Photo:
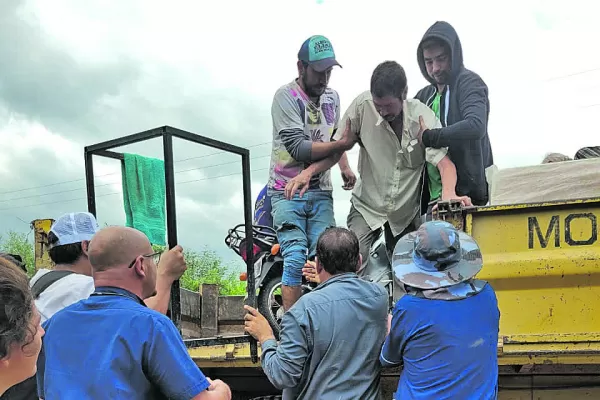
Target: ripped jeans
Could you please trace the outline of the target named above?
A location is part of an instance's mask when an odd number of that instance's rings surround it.
[[[307,259],[315,258],[316,246],[319,235],[328,228],[335,226],[332,191],[307,191],[301,199],[296,192],[291,201],[284,197],[283,192],[276,191],[271,194],[273,225],[276,231],[282,255],[284,259],[282,284],[290,287],[302,285],[302,271]]]

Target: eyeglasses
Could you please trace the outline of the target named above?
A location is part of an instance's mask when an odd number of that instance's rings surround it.
[[[145,255],[141,255],[141,257],[148,258],[152,258],[156,266],[158,266],[162,252],[156,252],[154,253]],[[130,264],[128,267],[128,268],[132,268],[135,264],[138,259],[137,256]]]

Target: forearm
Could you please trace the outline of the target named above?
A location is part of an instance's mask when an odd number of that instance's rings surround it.
[[[305,170],[313,176],[317,174],[328,170],[332,168],[336,163],[340,162],[340,168],[342,168],[341,161],[342,157],[346,159],[346,166],[347,164],[347,158],[345,155],[345,151],[341,153],[336,153],[326,158],[320,160],[309,165]]]
[[[448,156],[446,156],[438,162],[437,167],[440,173],[442,186],[442,198],[444,199],[455,196],[456,193],[457,175],[455,166]]]
[[[311,161],[319,161],[333,156],[339,158],[345,152],[344,143],[341,141],[333,141],[329,142],[313,142],[311,152]],[[328,167],[330,168],[337,163],[337,161]]]
[[[302,366],[294,356],[294,354],[286,355],[279,347],[274,339],[264,341],[261,345],[262,352],[261,357],[261,364],[262,368],[269,380],[277,389],[281,390],[288,388],[295,387],[301,378]]]
[[[465,141],[482,139],[485,134],[485,125],[474,119],[467,119],[446,127],[425,130],[423,137],[423,142],[426,147],[438,148],[447,147],[458,141]]]
[[[165,275],[159,274],[157,278],[156,287],[156,295],[152,297],[148,298],[144,301],[147,307],[148,307],[163,314],[167,313],[169,306],[170,297],[173,280]]]
[[[340,157],[339,154],[333,155],[335,156],[339,156],[339,158],[338,165],[341,171],[343,171],[350,168],[348,158],[346,152],[343,152]]]

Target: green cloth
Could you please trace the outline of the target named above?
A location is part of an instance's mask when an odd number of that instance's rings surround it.
[[[441,196],[442,191],[442,187],[441,176],[437,167],[432,164],[428,162],[427,165],[429,187],[430,197],[430,201],[438,200]],[[438,92],[432,103],[431,108],[434,112],[437,118],[440,119],[440,106],[441,94]]]
[[[159,159],[144,157],[134,154],[124,153],[124,159],[122,163],[122,182],[124,205],[126,217],[126,226],[135,228],[147,235],[150,242],[157,245],[166,246],[166,224],[166,193],[164,161]]]

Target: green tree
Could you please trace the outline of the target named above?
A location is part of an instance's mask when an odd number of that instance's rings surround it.
[[[190,290],[195,291],[199,291],[199,285],[203,283],[215,284],[219,285],[221,295],[244,295],[246,292],[246,282],[239,281],[239,276],[223,263],[222,259],[213,251],[206,249],[200,252],[185,250],[184,255],[188,268],[180,280],[181,287]],[[35,261],[33,240],[30,239],[28,234],[10,231],[5,234],[0,236],[0,252],[3,252],[20,255],[25,263],[30,277],[35,273]],[[156,250],[164,250],[164,247],[157,246],[153,246]]]
[[[0,235],[0,252],[15,254],[21,256],[26,265],[29,277],[33,276],[35,272],[35,268],[34,264],[35,260],[34,253],[33,241],[29,239],[29,234],[10,231],[4,235]]]
[[[223,263],[223,260],[212,250],[205,249],[199,252],[191,250],[184,250],[184,256],[187,266],[187,270],[180,279],[180,284],[182,288],[197,292],[200,285],[204,283],[211,284],[219,284],[220,295],[242,295],[246,294],[246,281],[239,281],[239,275],[232,271],[230,267]],[[165,249],[158,246],[153,246],[156,251]]]

